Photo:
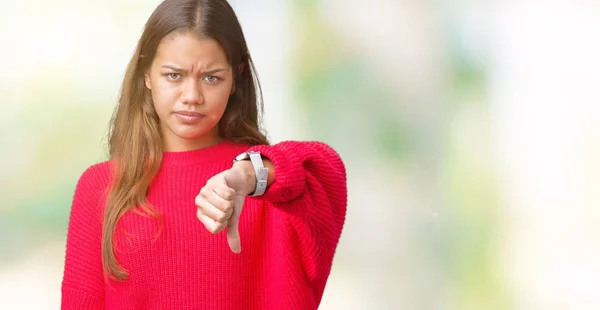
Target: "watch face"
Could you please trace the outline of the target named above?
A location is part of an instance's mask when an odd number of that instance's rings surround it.
[[[238,161],[240,161],[248,158],[248,154],[247,153],[243,153],[241,154],[236,157],[235,158],[232,162],[232,164],[234,164]]]
[[[249,159],[252,159],[252,155],[258,155],[260,158],[260,154],[259,152],[249,151],[250,152],[245,152],[237,156],[233,161],[234,164],[237,160],[238,161]]]
[[[236,160],[237,161],[245,159],[249,157],[248,154],[249,153],[243,153],[239,155],[235,158]]]

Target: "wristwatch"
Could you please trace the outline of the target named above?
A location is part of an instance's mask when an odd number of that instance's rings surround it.
[[[250,159],[254,168],[257,182],[254,193],[247,194],[250,196],[258,196],[263,195],[267,188],[268,172],[268,168],[264,167],[263,163],[262,158],[259,152],[250,151],[238,155],[233,161],[233,165],[237,162],[242,160],[246,160]]]

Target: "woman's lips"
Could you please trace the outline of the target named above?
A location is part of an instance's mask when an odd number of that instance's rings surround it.
[[[200,121],[205,115],[200,113],[187,111],[179,111],[174,113],[175,116],[181,121],[185,123],[194,123]]]

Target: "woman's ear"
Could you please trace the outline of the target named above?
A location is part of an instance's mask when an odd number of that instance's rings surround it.
[[[244,64],[240,64],[239,66],[238,64],[238,68],[236,76],[234,78],[234,83],[233,81],[232,86],[231,93],[229,94],[233,94],[235,91],[235,85],[238,77],[242,77],[241,76],[245,68],[245,66]]]
[[[153,89],[151,87],[151,81],[149,75],[149,74],[147,71],[144,75],[145,85],[149,90]]]

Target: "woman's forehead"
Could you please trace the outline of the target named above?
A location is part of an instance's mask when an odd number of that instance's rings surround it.
[[[229,64],[226,53],[218,42],[212,39],[202,38],[198,38],[196,35],[189,33],[178,34],[170,35],[161,40],[156,53],[155,62],[162,64],[167,62],[184,68],[193,67],[207,68],[210,66],[228,66]]]

